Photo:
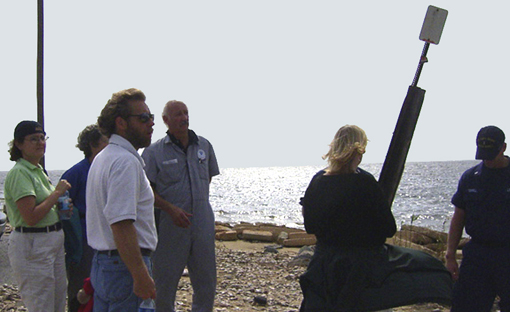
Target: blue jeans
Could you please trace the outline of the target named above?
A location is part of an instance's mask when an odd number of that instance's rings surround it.
[[[94,312],[137,312],[142,299],[136,296],[133,292],[133,279],[128,269],[119,256],[109,256],[105,254],[98,254],[96,251],[92,262],[91,277],[91,281],[94,288]],[[144,257],[142,257],[149,271],[153,271],[150,257]]]

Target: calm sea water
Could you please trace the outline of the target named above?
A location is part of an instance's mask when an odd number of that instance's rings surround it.
[[[216,220],[230,223],[247,222],[264,222],[303,228],[303,222],[299,200],[303,196],[312,176],[322,167],[305,166],[299,167],[226,168],[221,170],[221,174],[213,179],[211,186],[211,202],[216,216]],[[407,163],[392,209],[398,225],[409,224],[420,225],[442,231],[447,231],[453,210],[450,200],[457,187],[458,179],[465,170],[475,165],[478,161],[451,161],[447,162],[425,162]],[[361,164],[360,167],[370,172],[378,179],[382,164]],[[54,182],[59,179],[63,171],[49,171],[50,177]],[[0,172],[0,197],[3,198],[3,182],[7,172]]]

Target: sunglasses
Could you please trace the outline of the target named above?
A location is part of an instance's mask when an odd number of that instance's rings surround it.
[[[150,120],[154,121],[154,114],[144,113],[136,115],[128,115],[128,117],[138,117],[139,121],[143,123],[145,123],[149,121]]]

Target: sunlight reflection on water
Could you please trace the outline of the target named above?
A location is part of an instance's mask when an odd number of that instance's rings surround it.
[[[265,222],[299,228],[303,228],[303,222],[299,200],[303,196],[312,176],[322,167],[305,166],[301,167],[221,168],[221,174],[213,178],[211,185],[210,199],[217,221],[230,223],[247,222]],[[476,161],[452,161],[448,162],[431,162],[407,163],[392,209],[398,225],[410,224],[413,216],[417,219],[411,222],[415,225],[419,225],[442,231],[447,231],[453,210],[450,200],[457,187],[458,180],[463,172],[477,163]],[[382,164],[361,164],[360,167],[372,173],[377,180]],[[49,172],[51,180],[55,183],[64,171],[58,170]],[[3,199],[3,182],[7,172],[0,172],[0,195]]]

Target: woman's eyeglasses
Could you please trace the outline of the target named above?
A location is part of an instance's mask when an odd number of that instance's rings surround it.
[[[149,121],[150,120],[154,121],[154,114],[144,113],[136,115],[128,115],[128,117],[138,117],[140,122],[145,123]]]
[[[47,136],[43,136],[43,135],[41,136],[37,136],[29,138],[28,141],[33,144],[36,144],[40,142],[40,140],[43,144],[44,143],[50,138]]]

